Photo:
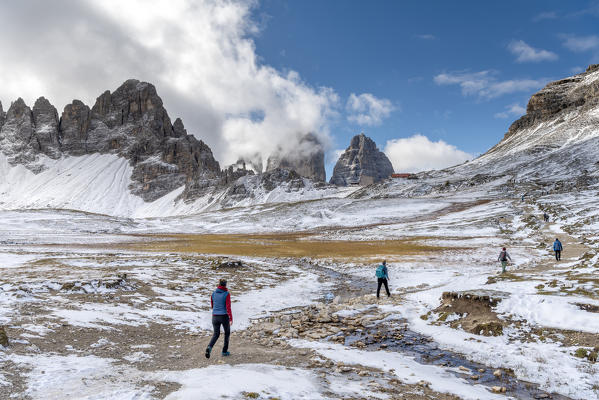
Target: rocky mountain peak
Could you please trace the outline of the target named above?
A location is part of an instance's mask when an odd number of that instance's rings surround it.
[[[354,184],[366,185],[379,182],[389,177],[393,172],[393,168],[391,163],[385,154],[378,149],[374,141],[368,137],[363,133],[352,137],[349,146],[340,157],[335,166],[330,182],[332,184],[343,186]]]
[[[281,149],[269,157],[267,161],[266,172],[271,172],[280,169],[288,169],[293,170],[303,177],[318,181],[326,181],[326,174],[324,164],[324,152],[321,144],[317,137],[310,133],[299,137],[298,144],[292,151],[285,151]]]
[[[22,98],[19,98],[13,102],[6,113],[4,122],[0,131],[0,147],[7,156],[10,162],[15,163],[29,163],[35,160],[35,155],[29,145],[33,137],[34,127],[33,118],[31,109],[27,106]]]
[[[5,116],[5,114],[3,110],[2,102],[0,100],[0,129],[1,129],[4,122]]]
[[[130,78],[113,91],[105,91],[99,95],[91,108],[78,99],[65,106],[60,116],[55,107],[44,97],[38,98],[31,110],[21,98],[12,103],[7,113],[0,108],[0,149],[11,165],[22,164],[36,174],[52,166],[47,158],[58,159],[64,156],[83,156],[91,154],[113,154],[127,159],[132,167],[130,191],[148,201],[153,201],[178,188],[184,187],[181,194],[183,200],[191,200],[209,193],[219,187],[232,185],[239,178],[254,172],[242,165],[221,170],[208,145],[188,134],[182,120],[178,118],[172,122],[154,85]],[[277,152],[270,162],[270,173],[263,182],[279,182],[280,169],[294,171],[291,180],[301,179],[299,175],[323,182],[325,178],[323,149],[316,136],[309,134],[298,138],[299,145],[290,150]],[[257,173],[262,173],[261,159],[256,158],[257,164],[252,167]],[[266,184],[261,186],[270,191],[272,185]]]
[[[596,150],[599,145],[599,65],[591,65],[582,73],[549,83],[530,98],[526,114],[512,124],[502,140],[483,155],[464,165],[450,169],[450,173],[457,172],[462,176],[485,176],[487,180],[492,176],[504,176],[508,175],[525,180],[532,177],[539,182],[553,182],[560,179],[578,178],[582,174],[599,174],[599,164],[597,163]]]
[[[222,173],[208,146],[187,133],[180,118],[173,125],[154,86],[148,83],[132,79],[125,82],[113,92],[106,91],[99,96],[91,109],[78,99],[65,106],[59,119],[57,109],[45,98],[40,96],[31,110],[21,98],[12,103],[7,113],[1,112],[0,149],[12,164],[23,164],[35,173],[45,169],[43,157],[58,158],[62,156],[79,156],[95,153],[113,153],[128,159],[133,168],[131,191],[148,201],[156,199],[182,185],[197,186],[197,181],[209,179],[211,183],[218,182]]]
[[[549,83],[542,89],[538,92],[532,95],[527,105],[526,114],[512,124],[506,134],[505,138],[509,137],[518,131],[532,126],[539,123],[553,119],[556,115],[578,109],[582,111],[595,107],[599,104],[599,63],[588,67],[585,72],[577,75]]]
[[[32,144],[34,149],[50,157],[55,159],[60,157],[59,117],[56,109],[45,97],[39,97],[36,101],[32,110],[34,129],[35,140]]]

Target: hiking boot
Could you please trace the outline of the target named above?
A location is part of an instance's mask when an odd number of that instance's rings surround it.
[[[220,354],[224,357],[226,357],[230,356],[230,352],[226,351],[227,352],[223,352]]]
[[[207,347],[205,352],[205,356],[208,360],[210,357],[212,348],[211,347]]]

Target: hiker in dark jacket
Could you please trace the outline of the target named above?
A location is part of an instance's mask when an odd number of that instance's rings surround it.
[[[384,284],[386,292],[388,297],[390,297],[390,293],[388,285],[388,278],[389,280],[388,270],[386,265],[386,261],[384,260],[381,265],[378,266],[376,271],[377,283],[377,298],[381,297],[380,296],[380,290],[382,285]]]
[[[218,288],[211,294],[212,323],[214,332],[205,353],[206,358],[209,358],[213,347],[220,336],[220,327],[222,326],[225,334],[224,343],[222,351],[222,356],[229,356],[230,354],[228,350],[230,333],[230,325],[233,321],[233,318],[231,308],[231,298],[226,286],[228,282],[224,279],[220,279]]]
[[[543,217],[545,222],[548,222],[549,220],[549,215],[546,213],[544,213]]]
[[[506,267],[508,264],[508,259],[510,262],[512,261],[510,256],[507,252],[505,246],[501,251],[498,257],[498,261],[501,261],[502,270],[502,274],[506,272]]]
[[[563,247],[561,243],[558,238],[556,238],[553,244],[553,249],[555,253],[556,260],[559,261],[561,260],[561,252],[563,249]]]

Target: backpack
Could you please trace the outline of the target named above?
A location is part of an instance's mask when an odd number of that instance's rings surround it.
[[[500,260],[503,261],[507,261],[507,253],[506,251],[502,251],[500,254]]]
[[[384,268],[386,268],[382,265],[379,265],[376,270],[376,277],[379,278],[385,278]]]

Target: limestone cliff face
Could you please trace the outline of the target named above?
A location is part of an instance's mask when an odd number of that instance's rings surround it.
[[[591,65],[582,73],[547,84],[544,88],[532,95],[528,103],[526,114],[513,123],[501,141],[484,154],[472,161],[460,166],[449,168],[447,172],[469,179],[474,176],[481,176],[488,180],[500,176],[511,176],[517,180],[525,181],[533,179],[539,182],[547,182],[575,180],[583,176],[590,176],[599,179],[599,164],[597,157],[599,150],[599,65]]]
[[[0,131],[4,123],[5,117],[5,113],[3,109],[2,103],[0,100]]]
[[[187,132],[180,118],[172,122],[153,84],[132,79],[125,82],[113,92],[106,91],[99,96],[91,108],[79,100],[74,100],[59,114],[55,107],[44,97],[38,98],[32,109],[21,99],[14,101],[5,113],[0,103],[0,150],[12,165],[22,164],[36,174],[49,167],[48,159],[58,159],[62,157],[111,153],[127,159],[133,168],[130,192],[152,202],[177,188],[184,186],[181,197],[186,201],[210,194],[216,189],[234,185],[238,178],[255,173],[245,168],[245,164],[221,170],[208,145]],[[289,185],[287,181],[304,177],[319,181],[325,181],[324,152],[316,136],[309,134],[298,138],[299,145],[294,147],[293,151],[279,151],[269,161],[268,174],[254,180],[266,183],[260,186],[261,190],[271,190],[278,184]],[[253,167],[260,174],[263,170]]]
[[[354,184],[365,185],[379,182],[390,177],[393,172],[392,164],[384,153],[378,150],[374,141],[362,133],[352,138],[350,145],[340,157],[334,168],[333,174],[329,183],[341,186],[345,186]]]
[[[506,134],[507,138],[521,130],[542,122],[552,120],[556,115],[570,111],[576,110],[580,112],[584,112],[596,107],[599,103],[599,81],[595,77],[599,71],[599,64],[595,64],[589,66],[584,73],[549,83],[547,86],[530,97],[528,104],[526,114],[512,124]]]
[[[45,167],[40,161],[40,154],[56,159],[65,156],[78,156],[95,153],[114,153],[128,159],[133,167],[131,191],[147,201],[154,200],[182,185],[194,186],[198,180],[207,180],[213,183],[219,183],[223,174],[208,145],[187,134],[181,119],[172,123],[154,86],[148,83],[130,79],[113,92],[107,91],[100,95],[91,109],[77,99],[65,107],[59,119],[57,110],[42,96],[36,101],[32,111],[21,98],[12,103],[6,115],[0,110],[0,149],[7,157],[11,164],[23,164],[36,173]]]
[[[311,134],[303,135],[299,140],[297,148],[292,151],[287,151],[279,150],[277,153],[270,156],[267,161],[266,172],[272,172],[278,169],[284,169],[293,170],[302,177],[308,178],[317,181],[326,181],[326,175],[324,161],[324,152],[321,144],[315,135]]]

